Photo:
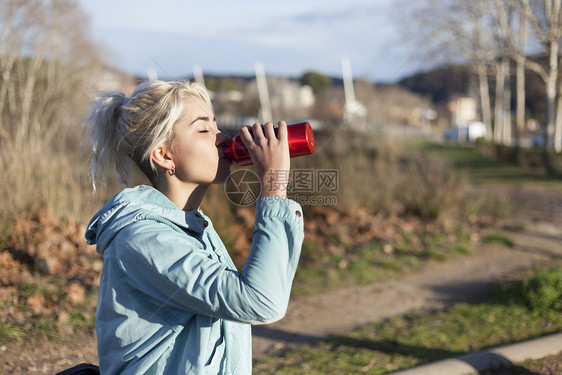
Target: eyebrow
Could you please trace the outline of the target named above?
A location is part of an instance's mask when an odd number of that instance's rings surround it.
[[[198,117],[192,121],[189,125],[191,125],[198,121],[202,120],[203,121],[211,121],[211,118],[208,116],[200,116]],[[215,121],[215,120],[214,116],[212,120]]]

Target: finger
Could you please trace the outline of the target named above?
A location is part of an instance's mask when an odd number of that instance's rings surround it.
[[[264,125],[264,132],[265,136],[269,139],[275,139],[278,137],[276,137],[273,124],[270,122],[269,122]]]
[[[244,127],[242,127],[239,131],[240,137],[247,148],[253,141],[252,133],[250,131],[250,127],[246,126]]]
[[[286,142],[288,137],[287,125],[285,121],[279,121],[278,124],[278,137],[280,141],[282,141]]]
[[[252,125],[253,138],[256,139],[260,137],[264,137],[263,128],[261,124],[260,123],[256,123]]]

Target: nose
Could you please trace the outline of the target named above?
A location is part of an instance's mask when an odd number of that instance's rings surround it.
[[[215,143],[217,147],[227,144],[230,142],[230,138],[225,134],[220,131],[219,131],[216,136],[216,141]]]

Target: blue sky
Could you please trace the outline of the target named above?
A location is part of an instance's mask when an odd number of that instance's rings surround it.
[[[262,62],[267,74],[296,77],[310,70],[334,76],[341,76],[341,57],[346,55],[350,59],[354,76],[381,82],[391,82],[419,69],[414,57],[406,49],[398,31],[396,0],[312,0],[262,1],[252,0],[210,1],[162,0],[156,1],[110,0],[80,0],[81,5],[91,18],[91,34],[108,49],[111,64],[126,71],[144,76],[149,69],[156,69],[159,77],[181,78],[192,75],[194,66],[200,66],[206,74],[253,74],[255,62]]]

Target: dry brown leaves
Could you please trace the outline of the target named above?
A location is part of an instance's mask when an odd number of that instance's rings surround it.
[[[85,227],[71,220],[62,220],[47,210],[40,210],[30,217],[18,219],[5,247],[0,250],[0,303],[1,308],[0,322],[21,322],[31,315],[46,316],[60,309],[68,308],[84,302],[87,291],[95,289],[98,285],[103,259],[95,252],[95,247],[86,245],[84,235]]]

